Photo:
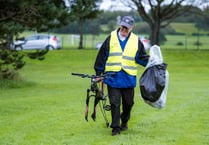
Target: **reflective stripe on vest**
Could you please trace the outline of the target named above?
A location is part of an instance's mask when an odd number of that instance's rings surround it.
[[[137,75],[137,70],[138,70],[137,66],[138,66],[136,62],[135,61],[135,56],[138,49],[138,37],[134,34],[132,32],[129,38],[125,47],[124,52],[122,52],[122,49],[121,49],[117,34],[117,31],[113,31],[112,33],[111,31],[110,45],[109,54],[107,62],[106,61],[105,71],[112,71],[117,72],[121,70],[122,69],[131,75]]]

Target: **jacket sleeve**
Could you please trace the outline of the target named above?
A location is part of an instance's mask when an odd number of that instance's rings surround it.
[[[137,63],[145,67],[147,64],[149,59],[149,55],[147,55],[147,54],[144,47],[143,43],[139,40],[138,41],[138,50],[136,54],[136,58],[135,59]]]
[[[109,49],[110,37],[109,35],[103,43],[97,55],[96,60],[94,65],[94,69],[96,73],[96,75],[100,75],[104,72],[107,59],[107,58],[109,54]]]

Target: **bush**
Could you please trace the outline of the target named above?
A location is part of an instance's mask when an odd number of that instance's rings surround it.
[[[136,25],[133,30],[135,33],[142,34],[150,34],[151,33],[150,26],[149,28],[148,24],[144,23],[139,23],[141,24],[136,24]]]
[[[206,34],[198,33],[192,33],[192,36],[204,36]]]
[[[185,44],[182,42],[177,42],[176,45],[179,46],[183,46]]]
[[[197,41],[194,43],[194,45],[199,46],[203,45],[202,44],[201,42]]]
[[[17,74],[17,70],[21,69],[25,64],[25,62],[23,60],[24,54],[20,53],[17,51],[15,51],[7,49],[1,49],[0,52],[0,78],[7,79],[13,79],[15,78]]]
[[[17,73],[17,71],[24,67],[25,63],[26,63],[23,59],[25,56],[30,58],[31,59],[37,59],[41,61],[44,60],[45,56],[44,58],[45,55],[48,51],[48,49],[44,50],[35,50],[35,52],[26,52],[28,53],[21,51],[11,50],[5,47],[0,46],[0,79],[14,79],[16,77]]]
[[[174,30],[170,25],[166,27],[161,29],[161,32],[164,34],[176,34],[175,28]]]
[[[167,41],[166,37],[165,36],[162,32],[160,32],[159,37],[159,44],[162,45]]]
[[[0,80],[5,79],[13,80],[17,80],[19,77],[19,75],[17,71],[13,70],[5,69],[7,70],[1,70],[0,73]]]

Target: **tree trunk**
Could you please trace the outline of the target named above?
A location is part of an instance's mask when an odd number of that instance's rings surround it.
[[[79,21],[79,28],[80,36],[79,45],[78,49],[83,49],[83,21],[82,17]]]
[[[7,34],[7,38],[5,39],[7,39],[5,48],[8,49],[10,49],[10,46],[13,42],[13,35],[11,34]]]
[[[154,24],[151,24],[150,28],[151,26],[151,44],[153,45],[157,44],[155,45],[159,45],[159,40],[160,26],[160,20],[156,21],[155,20]]]

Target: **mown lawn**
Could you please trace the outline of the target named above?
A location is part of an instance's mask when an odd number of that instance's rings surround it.
[[[61,50],[57,51],[51,51],[47,54],[45,62],[27,60],[27,64],[20,72],[22,79],[14,82],[4,81],[0,81],[0,144],[3,145],[94,145],[208,145],[209,141],[209,115],[208,111],[209,105],[209,74],[209,60],[209,51],[190,51],[166,50],[162,51],[166,63],[168,63],[168,70],[170,74],[169,87],[166,108],[159,110],[151,107],[144,103],[140,97],[138,84],[135,91],[135,103],[132,114],[132,117],[129,123],[129,130],[120,134],[122,135],[111,137],[111,128],[106,128],[103,118],[99,110],[98,110],[96,123],[92,121],[86,122],[84,118],[86,89],[90,84],[90,80],[72,76],[70,72],[76,72],[93,74],[93,65],[97,52],[96,50]],[[139,74],[143,72],[144,68],[140,67]],[[108,112],[108,118],[110,121],[110,113]]]

